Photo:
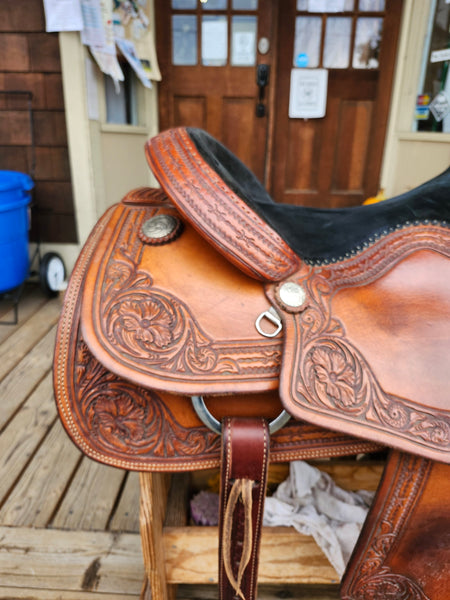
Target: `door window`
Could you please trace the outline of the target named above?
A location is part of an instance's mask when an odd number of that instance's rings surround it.
[[[172,19],[171,23],[172,43],[172,64],[178,66],[192,66],[200,64],[207,67],[223,67],[229,65],[237,67],[250,67],[256,65],[256,54],[258,21],[256,12],[258,8],[258,0],[172,0]]]
[[[228,53],[228,24],[226,16],[202,16],[201,40],[202,56],[202,64],[206,66],[211,66],[218,67],[226,65]]]
[[[192,15],[181,14],[179,15],[172,15],[172,64],[177,65],[193,65],[197,64],[197,21],[196,17]]]
[[[257,19],[256,16],[239,15],[232,17],[231,48],[231,65],[236,66],[254,66],[256,62]]]
[[[326,30],[324,46],[323,66],[326,68],[347,68],[349,65],[350,50],[352,19],[348,17],[329,17],[326,22]]]
[[[301,16],[296,18],[294,45],[294,66],[299,67],[309,67],[314,68],[319,66],[320,62],[320,52],[322,32],[322,21],[321,17],[315,16]]]
[[[355,40],[354,44],[353,63],[353,68],[372,68],[377,69],[379,65],[379,50],[381,42],[383,18],[362,17],[357,19]]]
[[[321,67],[329,69],[379,69],[379,51],[381,43],[384,17],[385,0],[325,0],[297,0],[297,10],[294,47],[293,66],[314,68]]]

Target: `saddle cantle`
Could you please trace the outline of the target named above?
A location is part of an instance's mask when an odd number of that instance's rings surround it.
[[[257,540],[260,532],[260,514],[267,462],[368,452],[385,445],[413,454],[418,465],[432,460],[450,464],[449,344],[450,336],[450,169],[424,185],[383,203],[337,211],[275,204],[259,182],[236,157],[202,130],[180,128],[163,132],[148,142],[145,153],[162,189],[136,189],[102,217],[83,248],[66,292],[57,338],[54,375],[55,394],[60,416],[71,438],[90,457],[115,466],[143,471],[178,471],[222,465],[226,472],[222,493],[224,516],[230,497],[240,519],[247,522],[245,497]],[[257,543],[243,566],[220,562],[221,597],[256,597]],[[204,426],[188,397],[205,398],[202,410],[226,424],[221,446],[220,435]],[[269,438],[261,419],[274,420],[283,409],[293,418]],[[255,455],[258,470],[235,457]],[[411,468],[408,482],[428,470]],[[246,535],[230,526],[230,538]]]

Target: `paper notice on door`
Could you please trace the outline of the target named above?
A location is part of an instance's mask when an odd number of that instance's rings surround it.
[[[231,64],[234,66],[254,66],[256,59],[256,32],[233,31],[232,46],[232,55]]]
[[[326,112],[328,70],[324,69],[303,69],[292,69],[291,74],[289,108],[289,118],[321,118],[325,116]]]

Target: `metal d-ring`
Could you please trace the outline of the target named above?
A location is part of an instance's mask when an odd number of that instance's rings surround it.
[[[192,405],[197,415],[204,424],[211,430],[220,435],[222,427],[220,422],[211,414],[206,405],[202,396],[191,396]],[[283,409],[278,416],[269,423],[269,430],[271,435],[283,427],[290,419],[290,415]]]

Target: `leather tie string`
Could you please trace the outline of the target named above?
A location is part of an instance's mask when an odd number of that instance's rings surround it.
[[[269,435],[267,423],[263,419],[243,418],[226,418],[222,426],[222,468],[219,537],[219,581],[220,599],[225,600],[253,600],[256,596],[258,562],[264,503],[266,489],[269,446]]]

